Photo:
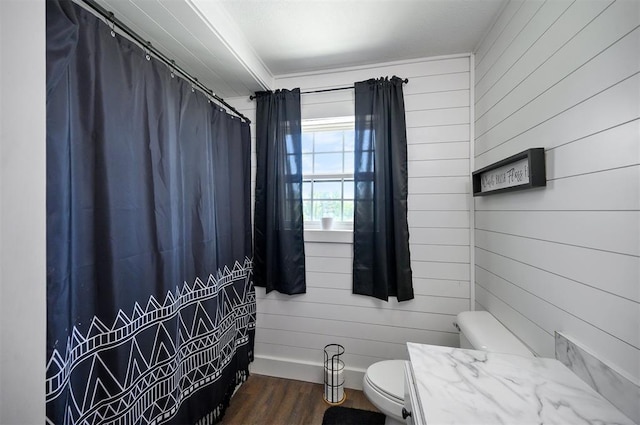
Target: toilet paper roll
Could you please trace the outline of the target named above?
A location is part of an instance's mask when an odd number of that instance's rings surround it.
[[[344,397],[344,362],[335,359],[325,364],[325,400],[330,403],[339,403]]]

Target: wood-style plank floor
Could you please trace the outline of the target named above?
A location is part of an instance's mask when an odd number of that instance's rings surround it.
[[[321,425],[324,411],[330,406],[323,401],[323,385],[299,381],[252,374],[236,393],[231,400],[230,404],[221,422],[224,425],[271,425]],[[346,389],[347,399],[341,406],[377,411],[375,407],[370,403],[362,391]]]

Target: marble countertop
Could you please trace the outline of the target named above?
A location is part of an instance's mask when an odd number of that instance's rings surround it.
[[[417,390],[418,404],[423,417],[428,425],[445,424],[471,424],[475,425],[494,424],[628,424],[635,424],[556,359],[530,357],[438,346],[408,343],[408,349]]]

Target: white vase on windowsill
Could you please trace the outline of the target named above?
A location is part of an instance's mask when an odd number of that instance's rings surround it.
[[[331,217],[323,217],[321,220],[322,229],[325,230],[331,230],[333,225],[333,218]]]

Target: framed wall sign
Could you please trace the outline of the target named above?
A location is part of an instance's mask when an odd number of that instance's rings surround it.
[[[474,196],[484,196],[486,195],[546,186],[546,172],[544,148],[532,148],[490,165],[472,173],[473,193]]]

